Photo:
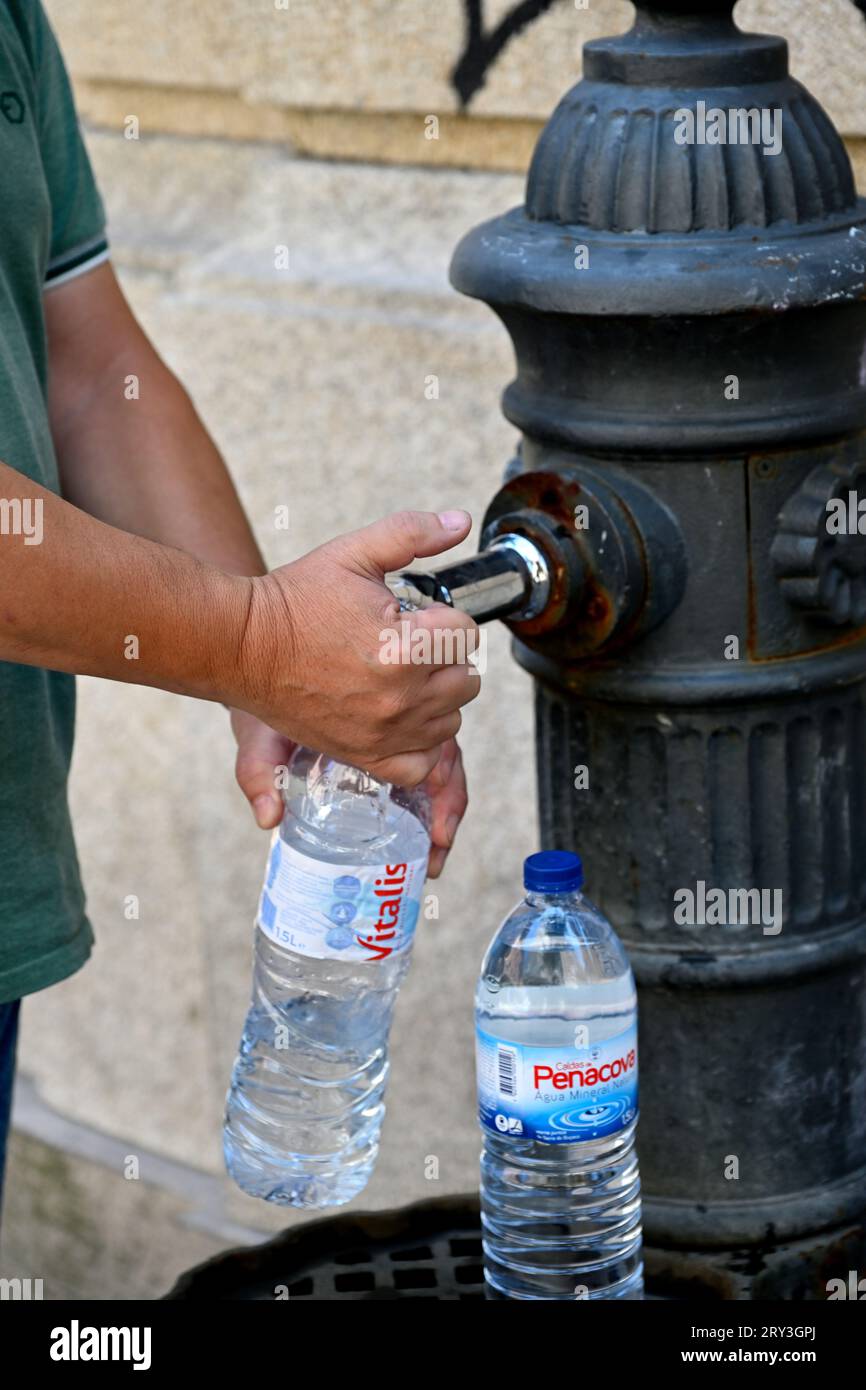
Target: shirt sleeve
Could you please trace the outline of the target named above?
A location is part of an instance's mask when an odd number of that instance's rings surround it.
[[[50,288],[90,269],[108,257],[105,211],[82,136],[70,81],[58,43],[40,0],[27,0],[30,55],[34,71],[39,139],[44,171],[50,197],[52,221],[50,247],[45,276],[45,288]]]

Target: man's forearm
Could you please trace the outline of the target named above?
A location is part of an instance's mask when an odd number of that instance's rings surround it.
[[[103,524],[0,462],[0,660],[162,687],[176,692],[231,703],[243,701],[240,658],[252,590],[252,580],[232,575],[171,547],[160,545]],[[27,517],[31,544],[15,519]]]
[[[228,471],[183,386],[165,365],[133,317],[108,265],[47,296],[51,420],[64,498],[108,524],[185,551],[236,575],[260,575],[266,569]],[[136,391],[127,389],[134,378]]]

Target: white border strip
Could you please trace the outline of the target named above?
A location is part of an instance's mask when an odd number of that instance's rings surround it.
[[[97,255],[83,262],[64,273],[44,283],[43,292],[49,292],[56,287],[65,283],[94,268],[108,259],[110,255],[110,248],[106,247]]]

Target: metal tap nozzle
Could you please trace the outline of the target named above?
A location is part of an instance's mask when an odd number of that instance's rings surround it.
[[[480,623],[505,616],[518,620],[536,618],[544,609],[550,596],[551,578],[549,562],[541,548],[528,538],[516,533],[507,533],[496,537],[484,551],[469,559],[435,571],[419,573],[408,571],[388,576],[386,582],[396,597],[418,608],[426,608],[435,603],[443,603],[467,613]]]

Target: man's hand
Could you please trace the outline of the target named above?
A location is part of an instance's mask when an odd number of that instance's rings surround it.
[[[276,771],[287,764],[295,745],[291,740],[277,733],[255,717],[241,710],[231,710],[231,723],[238,747],[235,772],[238,784],[249,802],[259,827],[270,830],[279,824],[283,814],[282,798],[276,787]],[[428,877],[437,878],[440,874],[467,804],[466,782],[459,747],[454,739],[443,746],[439,761],[425,784],[432,803],[431,848]]]
[[[241,697],[229,700],[280,733],[398,785],[411,786],[426,780],[438,763],[441,747],[455,737],[461,724],[460,708],[478,695],[480,680],[469,659],[478,627],[469,616],[440,604],[420,612],[403,613],[382,580],[386,573],[451,548],[465,537],[471,523],[467,513],[402,512],[324,545],[293,563],[251,581],[251,600],[236,668]],[[404,633],[415,660],[388,661],[384,635]]]

